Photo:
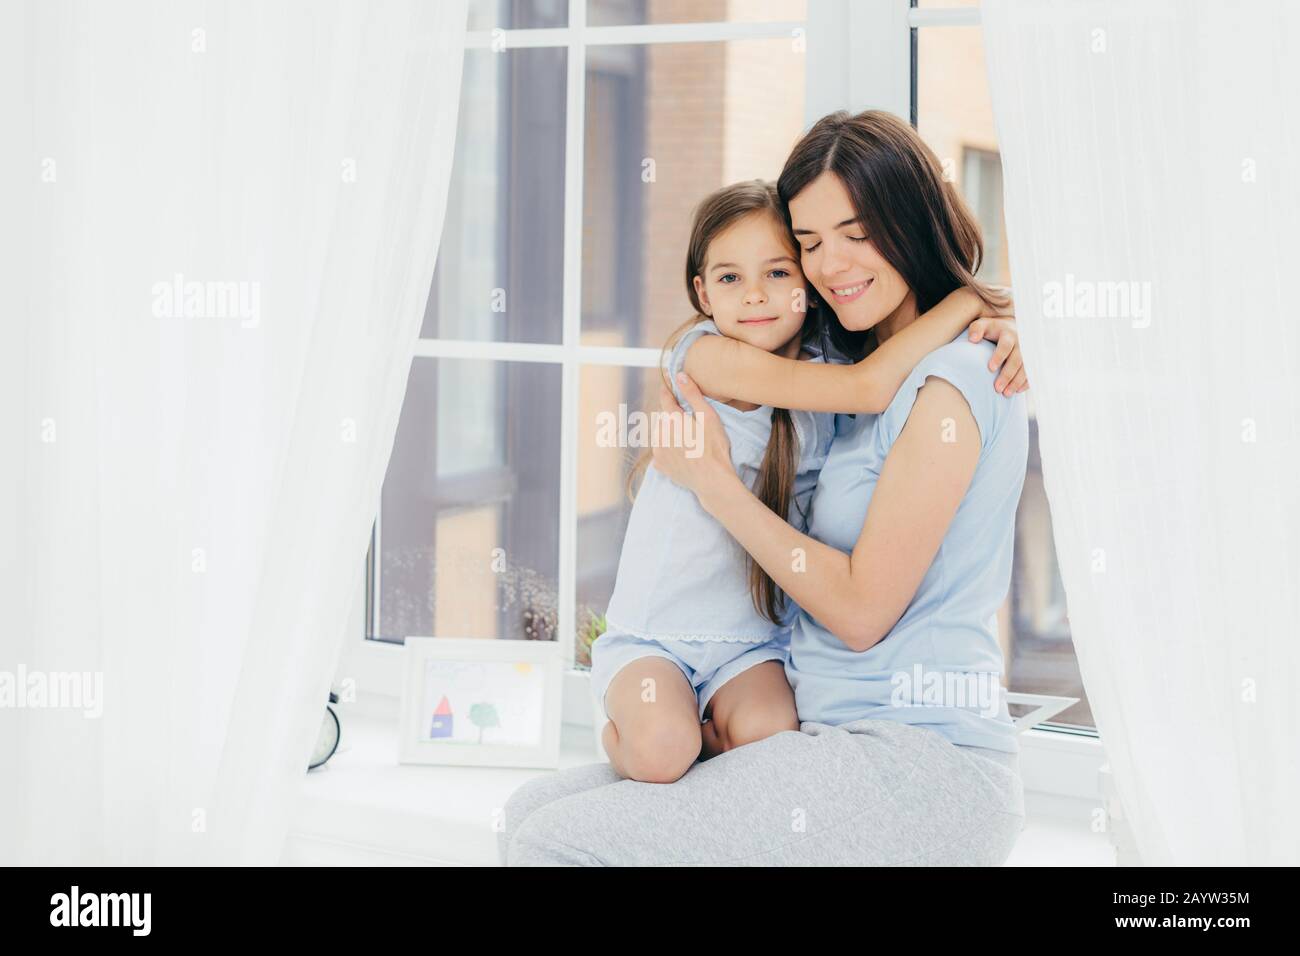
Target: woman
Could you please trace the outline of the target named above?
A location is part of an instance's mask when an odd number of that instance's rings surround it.
[[[802,725],[756,743],[722,751],[669,786],[617,781],[605,765],[583,768],[524,787],[507,805],[502,847],[509,864],[800,864],[804,865],[997,864],[1004,862],[1024,821],[1014,728],[1000,693],[1001,656],[993,624],[1009,583],[1015,513],[1027,460],[1027,421],[1018,381],[993,394],[992,346],[958,339],[923,358],[882,415],[842,416],[815,494],[808,534],[801,534],[766,508],[734,474],[723,428],[693,382],[680,379],[681,393],[703,421],[706,452],[697,458],[657,441],[655,468],[685,487],[802,609],[791,637],[788,673]],[[777,183],[807,278],[836,315],[831,337],[852,359],[898,332],[962,284],[988,294],[973,277],[982,251],[977,227],[939,171],[938,161],[910,127],[885,112],[838,114],[820,120],[795,148]],[[665,391],[664,410],[682,413]]]

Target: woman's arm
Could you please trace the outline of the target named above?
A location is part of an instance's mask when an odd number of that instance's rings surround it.
[[[951,341],[988,308],[971,290],[963,288],[950,293],[943,301],[886,341],[865,358],[853,365],[810,363],[787,359],[739,341],[716,335],[702,336],[687,352],[683,368],[705,395],[721,400],[736,400],[816,412],[879,413],[887,407],[908,374],[926,355]],[[1011,381],[1021,368],[1015,334],[1001,329],[985,333],[982,325],[981,334],[999,340],[994,362],[1005,368],[996,385]]]
[[[907,422],[891,448],[876,486],[862,530],[849,555],[797,531],[754,496],[732,469],[724,426],[690,381],[678,385],[692,408],[703,408],[704,454],[688,459],[685,448],[655,447],[655,468],[696,493],[700,502],[790,597],[851,649],[864,652],[884,638],[905,612],[934,558],[974,474],[981,444],[978,427],[962,393],[943,379],[930,377],[920,390]],[[660,400],[664,412],[682,414],[671,395],[663,389]]]

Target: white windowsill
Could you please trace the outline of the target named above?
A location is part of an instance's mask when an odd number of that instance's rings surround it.
[[[535,769],[411,766],[397,762],[397,700],[377,696],[340,708],[343,735],[339,750],[325,767],[307,774],[281,862],[287,865],[497,865],[495,820],[510,795],[522,783],[552,771]],[[1115,854],[1106,834],[1091,830],[1101,799],[1096,783],[1101,751],[1097,741],[1032,730],[1022,736],[1022,773],[1025,779],[1028,822],[1007,865],[1114,866]],[[561,769],[597,761],[589,704],[576,698],[585,688],[585,674],[566,674],[566,723],[562,730]]]
[[[340,749],[325,766],[307,774],[281,862],[286,865],[496,865],[496,835],[493,825],[510,794],[525,781],[553,771],[540,769],[399,765],[397,717],[344,708],[340,714],[343,730]],[[596,761],[590,729],[565,725],[561,738],[561,769]]]

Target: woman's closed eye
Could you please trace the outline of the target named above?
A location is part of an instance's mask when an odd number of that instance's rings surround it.
[[[819,242],[809,246],[802,247],[802,249],[804,254],[811,254],[820,247],[821,243]],[[859,237],[846,235],[845,238],[856,243],[863,243],[868,241],[868,237],[866,236]]]

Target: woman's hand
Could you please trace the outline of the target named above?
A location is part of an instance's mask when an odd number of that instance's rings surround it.
[[[998,343],[989,365],[991,371],[1000,371],[994,385],[995,390],[1007,397],[1028,389],[1028,384],[1013,316],[984,316],[971,323],[968,330],[970,341],[975,342],[985,339]]]
[[[661,385],[660,396],[661,413],[655,423],[652,446],[654,468],[671,480],[695,493],[701,504],[707,510],[715,495],[726,491],[732,482],[740,481],[731,462],[729,443],[723,423],[694,382],[684,372],[678,375],[678,385],[683,397],[695,412],[693,416],[686,414],[668,389]]]

